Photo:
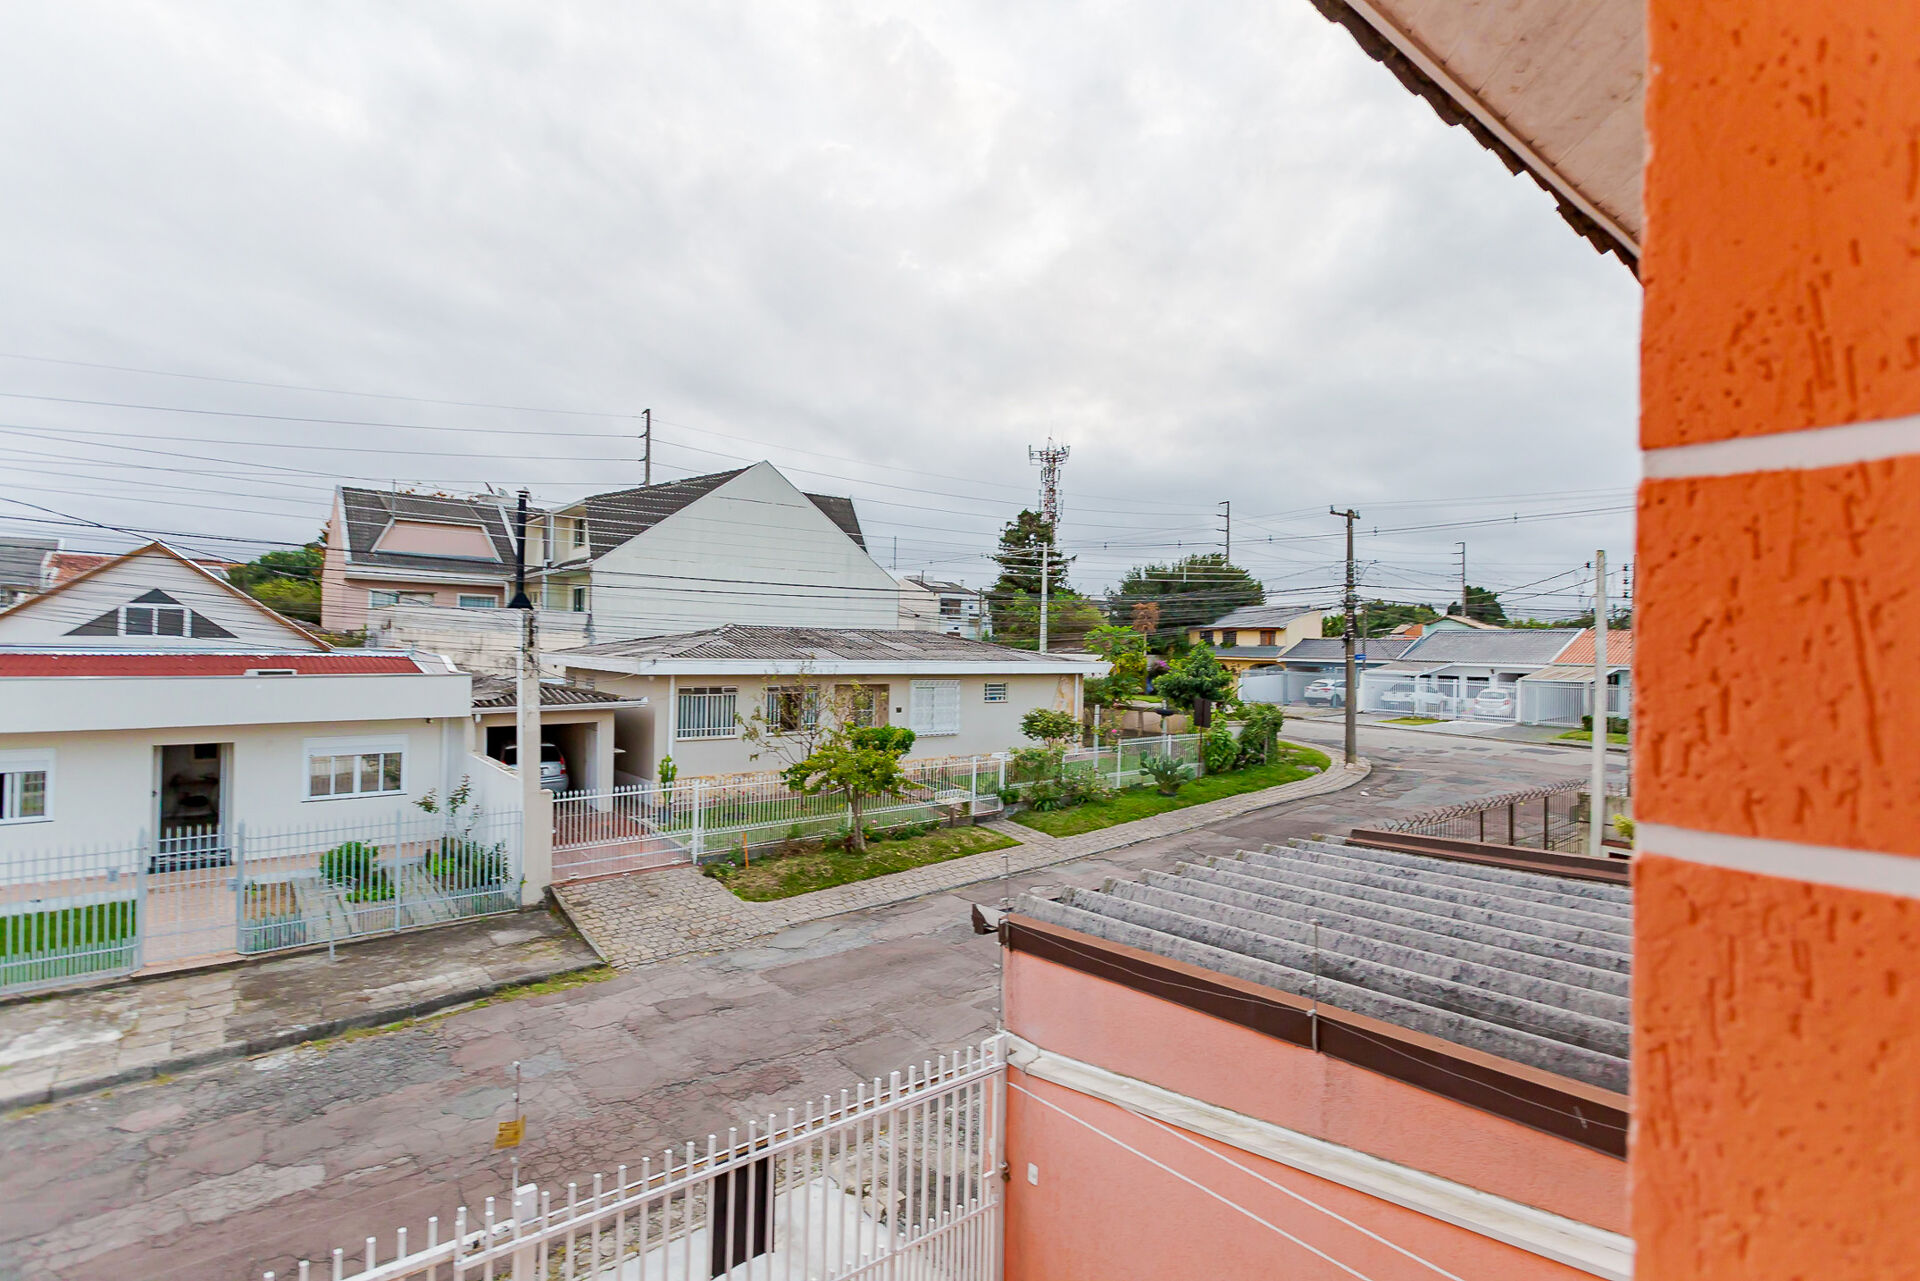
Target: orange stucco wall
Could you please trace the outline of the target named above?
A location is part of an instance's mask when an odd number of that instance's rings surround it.
[[[1626,1231],[1626,1164],[1616,1159],[1221,1020],[1024,953],[1007,953],[1005,982],[1008,1029],[1049,1051],[1313,1136],[1616,1232]],[[1215,1224],[1207,1207],[1193,1207],[1223,1241],[1224,1256],[1207,1255],[1208,1266],[1243,1257],[1248,1270],[1192,1272],[1172,1265],[1207,1234],[1192,1233],[1180,1215],[1143,1220],[1134,1208],[1180,1192],[1179,1181],[1044,1109],[1022,1109],[1015,1091],[1010,1116],[1014,1179],[1008,1258],[1026,1269],[1009,1276],[1318,1276],[1313,1270],[1276,1272],[1276,1265],[1321,1266],[1236,1212]],[[1560,1266],[1305,1174],[1262,1162],[1261,1171],[1327,1203],[1410,1248],[1416,1238],[1463,1266],[1447,1266],[1473,1277],[1561,1276]],[[1176,1166],[1194,1176],[1227,1174],[1234,1187],[1258,1183],[1188,1149],[1193,1158]],[[1077,1110],[1118,1111],[1099,1101],[1058,1090]],[[1421,1271],[1370,1271],[1345,1253],[1328,1250],[1371,1276],[1422,1275]],[[1023,1182],[1028,1160],[1044,1167],[1039,1189]],[[1306,1212],[1316,1245],[1327,1235],[1322,1215]],[[1171,1139],[1156,1140],[1148,1125],[1146,1138],[1158,1158]],[[1101,1271],[1126,1259],[1135,1270]]]
[[[1482,1281],[1568,1281],[1588,1274],[1345,1187],[1212,1141],[1173,1133],[1114,1105],[1012,1070],[1009,1075],[1006,1281],[1163,1281],[1199,1277],[1212,1281],[1350,1281],[1351,1275],[1297,1243],[1302,1241],[1374,1281],[1433,1281],[1436,1272],[1261,1180],[1269,1180],[1460,1276]],[[1219,1194],[1203,1193],[1180,1175]]]
[[[1750,0],[1740,5],[1651,0],[1642,441],[1648,449],[1885,419],[1920,412],[1920,6],[1909,0]],[[1920,1277],[1911,1219],[1920,1155],[1920,923],[1911,901],[1663,857],[1655,838],[1637,862],[1633,1194],[1638,1277],[1665,1281]],[[1920,654],[1920,459],[1646,484],[1642,488],[1637,609],[1637,817],[1698,832],[1840,846],[1899,856],[1920,855],[1920,687],[1910,675]]]

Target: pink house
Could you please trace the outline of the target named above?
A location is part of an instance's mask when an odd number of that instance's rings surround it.
[[[515,556],[510,513],[502,500],[342,487],[337,490],[328,525],[323,568],[322,626],[338,633],[365,628],[369,609],[381,605],[410,604],[473,608],[505,607],[511,593]]]
[[[1299,842],[1048,900],[1026,897],[1000,922],[1009,1048],[1005,1275],[1010,1281],[1185,1276],[1254,1280],[1362,1275],[1372,1279],[1629,1277],[1626,1164],[1630,900],[1623,867],[1570,872],[1550,855],[1528,870],[1318,842]]]

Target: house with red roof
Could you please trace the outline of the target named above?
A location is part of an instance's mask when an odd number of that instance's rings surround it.
[[[339,650],[240,591],[211,569],[157,542],[96,564],[0,612],[0,861],[50,850],[148,845],[160,867],[174,843],[226,852],[237,831],[309,827],[358,828],[420,814],[415,803],[430,790],[444,794],[470,771],[471,679],[440,656],[397,651]]]

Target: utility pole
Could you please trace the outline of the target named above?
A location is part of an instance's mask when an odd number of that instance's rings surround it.
[[[1346,521],[1346,565],[1344,603],[1345,618],[1344,637],[1345,695],[1343,699],[1345,714],[1345,763],[1351,766],[1357,759],[1357,709],[1358,683],[1356,671],[1356,579],[1354,529],[1359,513],[1351,509],[1343,511],[1330,507],[1329,513]]]
[[[1460,614],[1463,619],[1469,617],[1468,606],[1467,561],[1467,544],[1463,541],[1456,543],[1460,560]]]
[[[651,486],[652,440],[651,411],[650,407],[643,411],[644,425],[644,472],[643,485]]]
[[[1041,543],[1041,564],[1038,651],[1043,654],[1048,652],[1048,629],[1051,528],[1049,528],[1049,541]]]
[[[1595,650],[1589,814],[1588,853],[1595,858],[1604,857],[1603,841],[1605,826],[1606,797],[1605,793],[1608,713],[1607,696],[1607,645],[1606,558],[1604,550],[1598,550],[1594,559]]]
[[[1224,500],[1217,505],[1223,507],[1224,519],[1224,558],[1227,564],[1231,565],[1231,500]]]
[[[519,658],[516,674],[516,767],[519,777],[523,812],[522,853],[522,884],[523,906],[539,901],[551,879],[551,815],[541,788],[539,763],[541,756],[540,736],[541,714],[537,624],[537,612],[525,589],[527,551],[528,493],[524,489],[519,492],[516,510],[516,590],[509,607],[521,611]]]

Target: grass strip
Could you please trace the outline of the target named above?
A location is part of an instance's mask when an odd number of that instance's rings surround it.
[[[1065,837],[1133,821],[1222,798],[1283,785],[1309,777],[1309,767],[1329,768],[1329,756],[1313,749],[1285,743],[1284,759],[1263,765],[1206,776],[1183,785],[1175,797],[1164,796],[1151,786],[1136,786],[1119,791],[1110,798],[1056,811],[1026,811],[1012,817],[1014,822],[1052,836]]]
[[[739,866],[730,861],[708,865],[711,874],[740,898],[750,901],[771,901],[1019,844],[1011,838],[983,827],[956,827],[940,829],[904,840],[869,841],[867,854],[816,848],[785,854],[771,852],[753,856],[750,866]]]

